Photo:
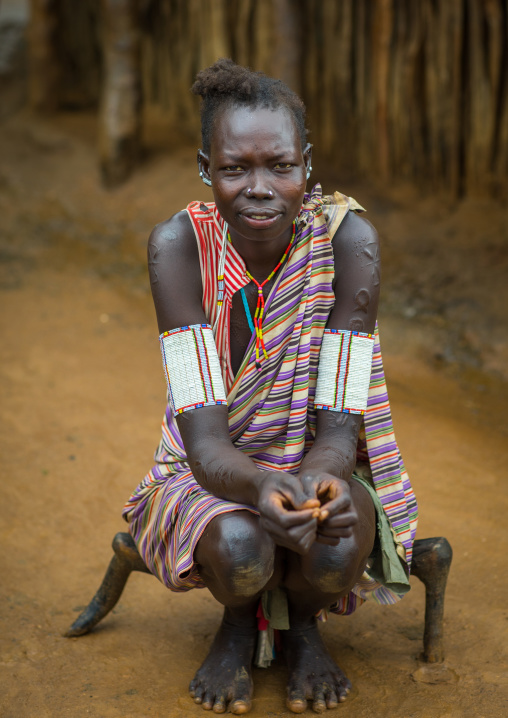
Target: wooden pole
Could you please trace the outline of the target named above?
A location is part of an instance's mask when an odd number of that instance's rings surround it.
[[[102,179],[105,186],[113,187],[124,181],[130,174],[138,159],[140,144],[141,120],[141,84],[140,39],[138,16],[138,5],[136,0],[102,0],[104,79],[101,104],[99,128],[99,150]]]
[[[57,0],[30,0],[30,18],[28,38],[29,54],[29,101],[31,108],[37,111],[47,113],[53,112],[58,108],[60,97],[60,61],[58,49],[58,31],[59,17]]]
[[[272,74],[284,82],[293,90],[299,94],[301,90],[301,49],[305,34],[300,32],[303,18],[301,17],[299,4],[293,0],[273,0],[273,21],[275,30],[272,69]]]

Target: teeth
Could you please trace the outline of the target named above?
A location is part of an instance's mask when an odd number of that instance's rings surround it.
[[[256,219],[260,219],[262,220],[268,218],[264,215],[251,215],[252,218]]]

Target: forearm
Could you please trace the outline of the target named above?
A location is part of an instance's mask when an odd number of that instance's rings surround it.
[[[227,410],[222,407],[207,407],[184,413],[178,417],[178,424],[191,469],[197,482],[210,493],[220,498],[257,507],[261,488],[268,473],[258,469],[252,460],[232,444],[227,427]]]
[[[318,411],[317,427],[315,441],[302,462],[299,474],[303,479],[306,474],[325,473],[349,481],[356,464],[356,454],[358,435],[361,424],[362,417],[358,415],[328,411]]]

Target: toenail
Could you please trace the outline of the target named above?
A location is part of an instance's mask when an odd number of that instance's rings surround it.
[[[291,700],[293,701],[288,701],[288,707],[292,712],[297,713],[303,713],[307,708],[307,701],[299,700]]]
[[[246,713],[249,709],[249,706],[243,701],[236,701],[232,703],[231,703],[229,707],[230,712],[239,715],[237,714],[242,714]]]

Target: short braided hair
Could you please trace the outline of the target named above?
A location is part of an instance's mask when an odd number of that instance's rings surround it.
[[[221,58],[207,68],[199,72],[191,89],[194,94],[201,96],[201,126],[203,151],[209,155],[211,147],[211,139],[215,118],[219,110],[232,106],[266,107],[274,109],[285,108],[289,111],[293,118],[304,150],[307,140],[307,131],[305,125],[305,104],[283,81],[272,78],[261,72],[256,72],[235,63],[230,59]]]

